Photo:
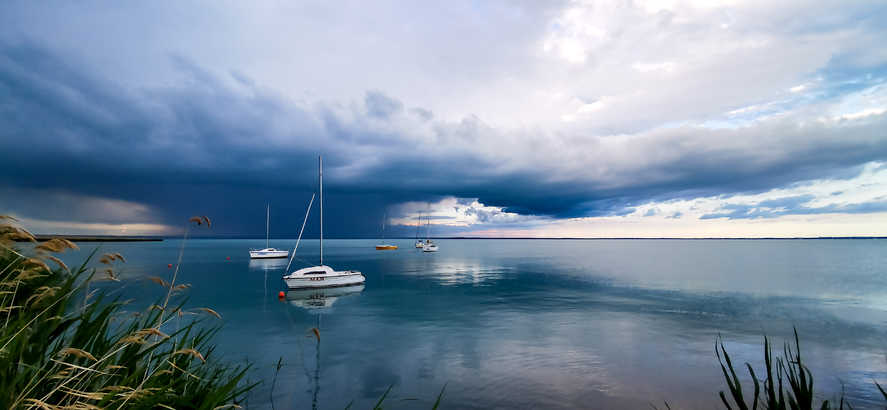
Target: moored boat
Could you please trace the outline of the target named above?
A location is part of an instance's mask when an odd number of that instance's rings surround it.
[[[328,288],[357,285],[365,283],[365,277],[361,272],[352,270],[342,271],[335,271],[330,267],[323,264],[323,191],[322,158],[319,157],[319,182],[320,236],[320,265],[300,269],[282,277],[289,289],[307,289]],[[305,222],[311,207],[309,203],[308,213],[306,212]],[[297,243],[297,247],[301,237],[301,232]],[[295,248],[292,255],[295,256]],[[303,222],[303,231],[305,223]]]
[[[426,239],[422,247],[423,252],[438,252],[438,247],[430,238],[430,218],[429,216],[427,223]]]
[[[398,247],[395,245],[385,243],[385,230],[387,219],[387,214],[383,217],[382,226],[382,243],[375,246],[375,250],[396,250]]]
[[[270,234],[270,203],[266,209],[266,248],[256,250],[252,248],[249,252],[251,259],[282,258],[285,258],[289,256],[289,252],[286,250],[280,250],[269,246]]]
[[[254,250],[250,250],[249,253],[251,259],[274,258],[286,258],[290,253],[286,250],[281,250],[274,248],[264,248],[266,249]]]

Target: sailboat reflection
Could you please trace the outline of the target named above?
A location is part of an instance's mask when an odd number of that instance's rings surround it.
[[[332,288],[306,289],[290,290],[285,295],[285,299],[289,304],[314,312],[315,326],[308,330],[307,336],[315,339],[315,354],[314,361],[315,367],[312,372],[305,368],[305,373],[312,385],[312,410],[316,410],[318,406],[318,398],[320,389],[321,359],[320,349],[321,333],[321,317],[323,313],[328,313],[333,304],[341,298],[361,293],[365,286],[362,284],[356,285]]]
[[[287,259],[283,258],[284,259],[279,258],[275,259],[249,259],[249,271],[256,271],[283,270],[287,263]]]
[[[286,294],[286,299],[291,305],[312,310],[330,308],[339,298],[354,294],[357,294],[363,291],[365,286],[362,284],[358,285],[331,288],[290,290]]]
[[[268,290],[268,272],[281,272],[285,267],[288,260],[278,258],[276,259],[250,259],[248,267],[250,272],[260,272],[264,273],[264,282],[263,307],[263,311],[267,311]]]

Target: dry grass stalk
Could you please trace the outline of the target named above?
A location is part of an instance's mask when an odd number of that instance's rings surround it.
[[[41,243],[35,247],[35,249],[49,252],[58,253],[63,252],[68,249],[79,249],[79,247],[72,242],[66,239],[62,238],[54,238],[47,241]]]
[[[197,380],[202,380],[201,378],[191,373],[186,370],[181,368],[174,363],[168,360],[165,362],[167,363],[174,368],[180,371],[184,374],[189,376]]]
[[[55,263],[61,268],[66,271],[70,273],[70,269],[69,268],[65,263],[55,256],[50,255],[46,257]]]
[[[229,408],[235,408],[239,409],[242,408],[242,407],[236,404],[225,404],[227,405],[218,406],[212,409],[215,410],[219,410]]]
[[[98,401],[104,398],[105,394],[96,392],[85,392],[76,390],[69,388],[63,388],[59,390],[65,394],[85,399]]]
[[[23,264],[31,269],[40,268],[48,272],[51,272],[51,270],[47,264],[41,260],[36,258],[28,258]]]
[[[113,269],[109,268],[107,268],[102,271],[105,275],[103,279],[108,280],[119,282],[120,280],[118,276],[114,273]]]
[[[21,283],[34,279],[47,276],[36,269],[23,269],[13,280],[5,283],[16,286]]]
[[[199,310],[214,316],[219,319],[221,319],[222,318],[220,314],[212,309],[204,307],[197,308],[197,310]]]
[[[153,394],[162,389],[156,388],[146,388],[142,389],[137,389],[130,391],[126,393],[121,393],[117,395],[126,398],[126,402],[132,399],[135,400]]]
[[[0,239],[5,243],[10,243],[18,241],[25,240],[33,243],[37,242],[35,237],[28,232],[24,230],[19,228],[6,226],[1,229]]]
[[[143,336],[147,336],[151,335],[159,337],[163,339],[165,339],[169,338],[169,336],[161,331],[157,328],[145,328],[147,329],[142,329],[136,332],[136,335]]]
[[[84,403],[78,402],[66,407],[66,410],[70,409],[71,410],[103,410],[101,407],[87,403]]]
[[[65,379],[69,378],[71,374],[71,370],[69,367],[58,372],[49,378],[52,379]]]
[[[151,276],[147,278],[147,279],[165,288],[169,288],[170,284],[161,278],[155,276]]]
[[[55,359],[51,359],[52,361],[61,365],[66,366],[72,369],[81,370],[75,377],[76,378],[81,376],[86,373],[95,373],[103,375],[110,375],[110,373],[94,369],[90,367],[86,367],[80,366],[75,364],[57,360]]]
[[[58,354],[60,356],[64,356],[71,355],[82,358],[87,358],[93,361],[97,360],[92,354],[86,351],[81,349],[68,347],[61,350]]]
[[[187,348],[189,349],[182,349],[177,351],[172,354],[175,355],[179,355],[184,354],[191,355],[191,356],[199,358],[201,361],[205,363],[206,361],[202,354],[194,349],[193,349]]]
[[[35,407],[41,409],[50,410],[54,410],[54,407],[40,400],[31,398],[33,399],[27,399],[24,401],[32,405],[31,406],[31,407]]]
[[[119,344],[145,344],[146,342],[143,338],[135,335],[131,335],[122,338],[116,343]]]
[[[55,296],[56,292],[61,289],[58,287],[41,286],[36,290],[34,294],[27,299],[25,303],[27,305],[38,305],[40,301]]]

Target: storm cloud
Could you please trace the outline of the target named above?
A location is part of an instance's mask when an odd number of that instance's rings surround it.
[[[149,48],[160,50],[143,72],[130,66],[116,67],[114,61],[124,55],[77,49],[41,29],[53,16],[30,30],[17,21],[0,36],[0,191],[4,194],[0,211],[45,220],[117,223],[124,219],[177,226],[194,212],[216,217],[219,235],[258,234],[265,203],[272,202],[279,234],[294,234],[316,183],[317,156],[323,154],[329,230],[333,236],[373,236],[385,212],[407,202],[437,202],[450,197],[475,199],[479,207],[465,209],[479,223],[528,223],[514,215],[553,219],[624,215],[649,202],[767,191],[804,181],[855,177],[865,164],[887,159],[887,91],[884,84],[887,56],[867,54],[857,48],[835,49],[832,36],[848,36],[844,29],[860,11],[853,7],[827,25],[806,29],[793,25],[772,39],[817,38],[831,59],[816,58],[790,76],[774,67],[745,66],[761,80],[743,79],[756,88],[802,83],[792,90],[730,93],[732,68],[704,82],[665,83],[647,89],[642,105],[623,104],[615,91],[602,88],[579,101],[568,117],[524,123],[522,114],[540,101],[528,97],[524,107],[509,99],[513,121],[503,121],[499,109],[471,111],[427,105],[422,91],[410,91],[383,79],[356,89],[351,84],[364,68],[336,66],[327,81],[348,73],[349,92],[305,93],[289,93],[292,88],[314,89],[313,78],[287,78],[287,87],[277,86],[278,76],[260,76],[261,70],[225,65],[203,55],[151,42]],[[532,19],[558,24],[558,30],[537,34],[545,51],[564,56],[572,70],[598,72],[608,65],[594,56],[607,50],[587,37],[579,55],[563,48],[571,21],[556,6],[534,9],[496,5],[518,14],[505,26]],[[800,201],[723,210],[701,218],[753,218],[813,212]],[[518,56],[498,49],[485,59],[470,50],[458,56],[476,58],[441,64],[494,68]],[[108,213],[100,206],[64,206],[85,198],[133,205],[139,212]],[[680,71],[681,63],[637,63],[628,67],[634,75]],[[666,36],[683,27],[657,13],[649,17]],[[874,203],[819,210],[852,213],[885,211]],[[32,6],[8,6],[7,20],[33,15]],[[879,32],[860,17],[856,38],[867,39]],[[406,81],[417,71],[404,68],[409,59],[397,61]],[[476,107],[475,96],[465,93],[466,108]],[[645,10],[637,9],[622,18],[641,18]],[[440,84],[417,82],[431,92]],[[494,103],[509,94],[498,93],[488,100]],[[689,93],[699,97],[694,102],[680,96]],[[442,100],[452,101],[452,95],[441,91]],[[747,33],[746,39],[757,39],[761,33]],[[232,52],[250,54],[248,46]],[[579,82],[575,92],[591,86]],[[756,60],[748,64],[781,64]]]

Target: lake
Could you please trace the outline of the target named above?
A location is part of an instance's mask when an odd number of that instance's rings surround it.
[[[247,249],[264,247],[264,240],[203,239],[187,241],[178,283],[191,283],[187,307],[209,307],[221,313],[223,327],[217,338],[218,352],[230,361],[253,363],[250,379],[264,381],[249,395],[249,408],[295,408],[370,408],[391,385],[385,408],[430,408],[445,385],[441,408],[649,408],[667,401],[672,408],[705,409],[721,407],[717,392],[726,388],[713,349],[720,334],[735,362],[749,362],[761,370],[763,334],[774,338],[777,353],[795,325],[800,335],[802,354],[824,399],[843,390],[855,408],[884,408],[872,380],[887,381],[887,240],[438,240],[440,252],[424,253],[414,248],[412,240],[387,240],[401,247],[394,251],[375,251],[376,240],[325,240],[325,263],[338,270],[360,269],[367,278],[364,289],[341,289],[325,295],[294,295],[279,301],[286,260],[249,260]],[[149,276],[171,277],[181,240],[148,243],[81,244],[82,250],[64,256],[71,264],[99,245],[102,252],[121,252],[128,260],[120,272],[123,283],[107,285],[118,296],[135,299],[133,309],[153,303],[163,290],[145,279]],[[303,241],[293,264],[295,269],[317,263],[317,240]],[[292,249],[295,240],[272,240],[271,246]],[[275,366],[280,358],[283,364],[272,389]],[[319,342],[309,330],[319,328]]]

